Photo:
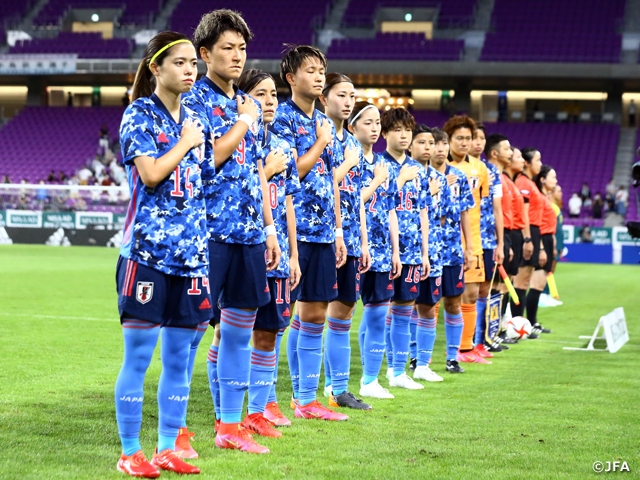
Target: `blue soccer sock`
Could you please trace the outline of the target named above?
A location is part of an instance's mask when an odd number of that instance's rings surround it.
[[[257,310],[247,311],[234,308],[221,309],[221,318],[220,329],[221,337],[218,358],[218,375],[220,387],[220,402],[221,422],[225,424],[241,423],[244,398],[250,380],[250,370],[251,348],[249,344],[251,338]]]
[[[361,363],[364,367],[364,353],[365,349],[364,345],[366,332],[366,323],[364,320],[364,316],[365,312],[363,310],[363,316],[360,322],[358,330],[358,340],[361,356]]]
[[[306,405],[317,399],[316,396],[322,360],[322,337],[324,328],[324,324],[317,324],[301,321],[298,342],[299,377],[299,400],[301,405]]]
[[[190,350],[190,354],[187,373],[189,385],[191,384],[195,361],[196,356],[199,345],[209,325],[209,321],[201,323],[197,326],[197,330],[196,335],[191,345]],[[182,426],[186,426],[187,411],[185,408],[185,414],[183,419]]]
[[[392,347],[393,347],[393,361],[392,365],[394,376],[398,376],[405,372],[405,367],[407,362],[407,358],[409,354],[410,332],[410,320],[413,306],[391,306],[392,320],[390,331]]]
[[[291,323],[291,327],[289,331],[287,343],[287,358],[289,366],[290,375],[292,386],[292,392],[293,398],[298,398],[299,386],[299,362],[297,349],[298,347],[300,324],[300,320],[298,314],[296,313]]]
[[[161,353],[162,371],[159,379],[157,395],[158,405],[158,432],[159,436],[158,447],[159,452],[168,449],[174,449],[177,436],[185,416],[190,390],[188,376],[188,367],[191,345],[197,333],[197,328],[162,327],[160,331],[161,341]]]
[[[418,315],[417,311],[414,306],[411,316],[410,323],[410,358],[413,359],[417,358],[417,333]]]
[[[389,302],[378,304],[369,304],[365,305],[361,323],[365,326],[365,335],[363,345],[363,384],[369,384],[376,380],[380,371],[383,359],[385,347],[385,325],[387,312],[389,311]]]
[[[280,354],[281,343],[282,339],[285,329],[281,329],[278,333],[276,338],[275,357],[275,366],[273,376],[273,382],[270,389],[268,399],[266,403],[277,402],[276,389],[277,382],[278,378],[278,369]]]
[[[130,455],[141,449],[139,435],[142,419],[143,385],[146,372],[151,361],[160,331],[159,325],[140,320],[123,319],[122,326],[124,341],[124,360],[115,385],[115,406],[118,431],[122,444],[123,454]]]
[[[437,318],[419,318],[417,326],[417,366],[428,366],[431,359],[436,338],[436,330]]]
[[[274,372],[276,365],[276,355],[275,351],[267,352],[260,351],[253,348],[251,352],[250,380],[249,391],[248,414],[260,413],[264,413],[270,391],[273,384]]]
[[[393,350],[391,338],[391,325],[392,321],[391,308],[389,308],[386,315],[385,320],[384,339],[385,337],[385,349],[387,360],[387,367],[392,369],[393,365]]]
[[[328,322],[329,329],[328,329],[325,347],[325,355],[328,359],[332,376],[332,394],[338,395],[348,390],[348,384],[350,372],[350,359],[351,355],[350,334],[351,320],[341,320],[329,317]]]
[[[217,367],[219,346],[211,345],[208,353],[207,364],[207,370],[210,389],[214,406],[214,411],[216,420],[220,420],[220,393]]]
[[[324,386],[327,387],[331,386],[332,381],[331,378],[331,366],[329,361],[329,357],[327,349],[327,343],[328,333],[326,333],[327,337],[324,341],[323,356],[324,375],[325,379],[324,382]]]
[[[456,360],[458,351],[459,350],[464,321],[461,313],[457,314],[450,314],[445,311],[444,317],[445,321],[445,329],[447,345],[447,349],[446,360]]]
[[[487,298],[478,298],[476,302],[476,309],[477,313],[476,320],[476,326],[474,340],[475,345],[483,344],[485,335],[486,325],[486,318]]]

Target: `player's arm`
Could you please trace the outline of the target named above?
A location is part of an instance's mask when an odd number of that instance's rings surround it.
[[[184,123],[181,132],[180,139],[176,145],[168,152],[159,158],[154,158],[147,156],[137,156],[133,160],[143,183],[150,188],[154,188],[163,180],[169,176],[192,148],[200,146],[204,142],[203,127],[197,124],[188,118]]]
[[[374,176],[369,185],[361,190],[361,195],[363,203],[366,203],[373,195],[378,187],[389,177],[389,173],[388,168],[386,164],[380,161],[374,168]]]
[[[465,260],[465,265],[464,267],[465,271],[470,269],[472,267],[474,258],[473,251],[472,237],[469,214],[469,210],[461,211],[461,227],[465,242],[465,250],[464,254]]]
[[[427,208],[420,209],[420,219],[422,239],[422,259],[421,280],[425,280],[429,276],[430,268],[429,257],[428,253],[429,247],[428,241],[429,231],[429,225],[428,212]]]
[[[421,166],[404,165],[401,169],[398,175],[397,182],[397,186],[399,192],[408,181],[412,181],[418,174],[420,170]]]
[[[293,204],[292,195],[286,195],[286,214],[288,239],[290,254],[289,266],[290,270],[290,289],[294,288],[299,284],[301,277],[301,271],[299,265],[297,239],[297,229],[295,213]]]
[[[334,189],[334,209],[336,221],[336,237],[335,241],[336,251],[336,268],[340,268],[346,263],[347,255],[347,251],[343,236],[342,227],[342,222],[340,206],[340,196],[338,184],[334,179],[333,185]]]
[[[395,208],[392,208],[389,212],[390,236],[392,251],[392,279],[396,279],[401,275],[402,269],[399,248],[399,229],[397,215]]]
[[[358,165],[360,159],[358,149],[350,145],[345,149],[344,154],[344,160],[339,166],[335,168],[335,172],[334,176],[338,184],[345,178],[349,171],[354,167]]]
[[[267,271],[274,270],[279,265],[281,252],[277,239],[274,222],[269,200],[269,192],[267,183],[262,165],[262,161],[258,161],[257,164],[263,199],[263,218],[265,229],[267,233],[266,239],[267,255]]]
[[[260,114],[259,108],[250,96],[246,95],[236,97],[237,104],[238,118],[234,125],[223,135],[216,139],[213,146],[216,168],[223,164],[233,153],[236,150],[252,124],[256,121]]]
[[[366,217],[366,213],[363,201],[360,201],[360,223],[361,245],[361,250],[362,254],[360,264],[360,273],[364,273],[370,269],[371,265],[371,258],[368,247],[368,237]]]
[[[328,119],[323,119],[316,122],[316,140],[309,150],[301,156],[297,156],[297,160],[296,163],[299,176],[301,180],[311,171],[321,156],[324,150],[333,140],[333,133]]]
[[[522,230],[523,238],[530,240],[523,244],[523,257],[525,260],[529,260],[533,253],[533,244],[531,240],[531,234],[529,218],[529,210],[530,204],[526,199],[525,201],[523,211],[523,218],[525,225]]]
[[[497,247],[494,254],[495,260],[497,264],[502,264],[504,260],[504,221],[502,209],[502,198],[493,196],[493,205],[495,221],[495,228],[497,243]]]
[[[280,149],[271,150],[265,160],[265,164],[263,169],[265,177],[267,181],[277,174],[278,174],[286,170],[288,160],[286,154]]]

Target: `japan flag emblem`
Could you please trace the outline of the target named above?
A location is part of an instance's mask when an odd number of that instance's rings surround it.
[[[136,290],[136,299],[139,303],[144,304],[148,303],[152,299],[153,295],[154,283],[152,282],[138,282]]]

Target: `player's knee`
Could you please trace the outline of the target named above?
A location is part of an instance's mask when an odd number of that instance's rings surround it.
[[[275,349],[276,345],[277,331],[255,330],[254,329],[252,338],[253,342],[253,347],[257,350],[265,352],[271,352]]]

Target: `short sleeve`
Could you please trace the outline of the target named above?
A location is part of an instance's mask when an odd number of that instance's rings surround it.
[[[159,151],[153,130],[153,120],[147,111],[140,105],[130,105],[123,116],[120,132],[120,137],[123,161],[123,164],[132,164],[135,158],[143,156],[158,158]]]
[[[481,171],[480,176],[480,189],[481,197],[488,197],[490,193],[491,184],[489,179],[489,175],[488,168],[481,162],[479,162]]]
[[[460,192],[460,201],[461,211],[469,210],[475,207],[475,203],[468,180],[467,182],[465,177],[463,180],[459,178]]]
[[[422,181],[420,182],[421,186],[420,197],[420,208],[421,210],[428,207],[432,205],[432,197],[429,184],[429,177],[428,172],[425,168],[421,170]]]
[[[296,149],[296,144],[292,119],[282,112],[277,114],[275,119],[271,126],[272,131],[281,138],[288,143],[291,149]]]
[[[291,195],[299,192],[301,189],[296,163],[290,150],[288,150],[284,153],[289,157],[285,186],[285,195]]]

